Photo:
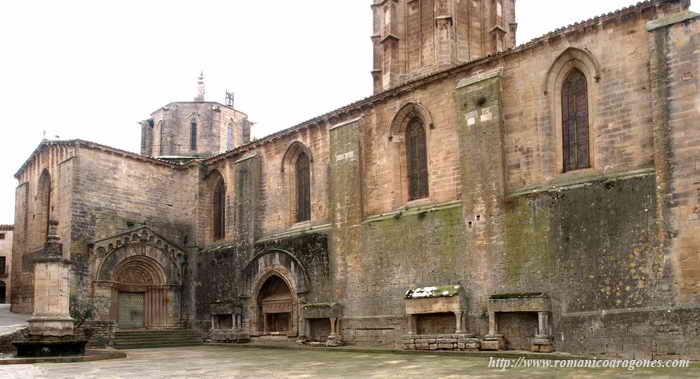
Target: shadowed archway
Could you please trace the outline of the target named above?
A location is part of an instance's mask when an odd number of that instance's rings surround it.
[[[271,275],[266,280],[258,293],[257,300],[260,320],[258,324],[262,326],[262,333],[265,335],[287,335],[293,328],[292,320],[294,301],[294,297],[287,283],[278,275]]]

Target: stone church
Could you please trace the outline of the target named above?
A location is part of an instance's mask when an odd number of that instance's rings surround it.
[[[13,252],[12,310],[32,313],[34,304],[33,254],[46,243],[49,225],[55,226],[71,269],[71,293],[75,300],[97,307],[94,321],[108,344],[123,330],[191,330],[211,341],[240,342],[262,338],[337,344],[380,345],[412,350],[505,350],[560,351],[611,357],[700,357],[700,21],[687,0],[651,0],[562,28],[517,47],[515,0],[373,0],[374,95],[263,138],[251,141],[252,121],[229,103],[205,101],[203,80],[194,102],[174,102],[157,109],[141,125],[141,153],[137,154],[82,140],[43,141],[17,172],[16,206]]]

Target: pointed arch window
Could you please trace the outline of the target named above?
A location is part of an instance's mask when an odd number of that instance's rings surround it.
[[[39,232],[39,243],[45,243],[48,237],[49,225],[51,214],[52,201],[51,196],[52,187],[51,182],[51,176],[47,170],[44,170],[39,180],[38,192],[37,201],[38,199],[37,210],[37,218],[36,223],[40,229]]]
[[[562,108],[564,172],[588,168],[590,167],[589,119],[588,104],[588,87],[586,77],[581,71],[575,69],[568,74],[563,83],[562,90]]]
[[[194,118],[191,122],[191,150],[196,152],[197,148],[197,131],[198,127],[197,122]]]
[[[221,240],[225,238],[226,216],[226,187],[223,180],[219,180],[215,188],[213,200],[214,235],[214,240]]]
[[[426,133],[423,122],[419,117],[413,117],[407,126],[405,139],[406,143],[407,166],[409,193],[409,201],[427,198],[429,195],[427,149]]]
[[[165,125],[163,121],[161,121],[160,120],[158,130],[159,128],[159,155],[163,157],[166,153],[165,144],[166,146],[165,135]]]
[[[305,152],[300,152],[297,158],[295,167],[296,171],[296,221],[299,222],[307,221],[311,219],[311,209],[310,202],[311,204],[310,183],[310,161],[309,157]]]

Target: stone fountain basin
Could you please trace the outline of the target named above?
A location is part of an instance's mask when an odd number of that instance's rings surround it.
[[[80,356],[85,354],[85,347],[87,343],[87,339],[80,339],[72,336],[68,337],[38,337],[32,336],[26,339],[12,343],[17,350],[16,356],[22,358],[50,357],[67,356]]]

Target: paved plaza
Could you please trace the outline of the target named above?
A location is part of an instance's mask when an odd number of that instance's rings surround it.
[[[141,379],[154,378],[374,378],[521,378],[529,377],[552,378],[606,378],[610,377],[675,378],[700,377],[700,369],[656,370],[547,370],[541,369],[504,371],[488,368],[488,359],[449,356],[309,351],[243,348],[211,346],[184,348],[130,350],[128,359],[82,363],[0,366],[0,378],[47,378],[51,379],[68,378],[137,378]]]
[[[9,333],[27,326],[27,321],[30,317],[30,315],[13,313],[9,312],[10,304],[0,304],[0,335],[7,333]]]

